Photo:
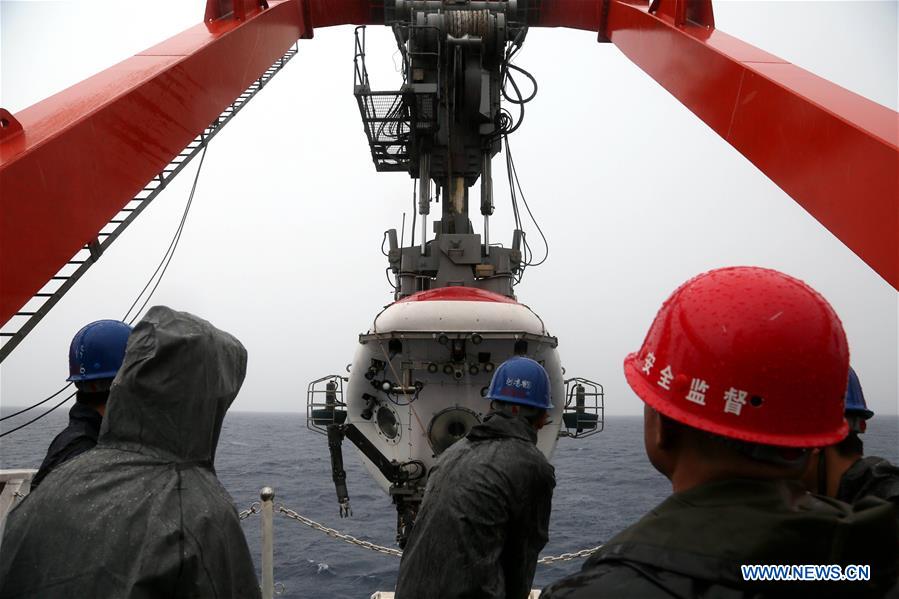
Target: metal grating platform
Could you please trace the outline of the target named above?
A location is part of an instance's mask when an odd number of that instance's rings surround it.
[[[356,86],[355,94],[375,165],[378,172],[407,171],[410,165],[408,146],[410,140],[411,118],[409,108],[400,92],[372,92],[365,86]]]

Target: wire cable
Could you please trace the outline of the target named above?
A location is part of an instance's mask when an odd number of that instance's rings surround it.
[[[149,302],[164,276],[178,246],[189,213],[191,208],[201,171],[203,166],[208,145],[203,150],[200,161],[182,217],[166,252],[153,274],[122,319],[129,324],[133,324]],[[134,308],[153,281],[155,277],[156,281],[140,308],[134,314],[129,321],[128,318]]]
[[[514,185],[512,184],[513,178],[511,162],[511,155],[509,151],[508,137],[504,136],[503,140],[505,145],[507,176],[510,186],[510,196],[512,205],[514,222],[516,229],[522,230],[521,222]]]
[[[529,79],[533,88],[531,94],[526,98],[522,98],[520,91],[512,76],[507,70],[505,75],[508,80],[513,86],[518,96],[517,100],[510,97],[505,93],[505,87],[503,87],[503,94],[506,100],[514,104],[522,104],[530,102],[536,96],[538,89],[538,85],[534,76],[523,68],[513,64],[507,64],[505,68],[514,70],[519,72]]]
[[[13,418],[19,415],[29,411],[40,406],[49,401],[70,387],[72,384],[71,382],[66,385],[50,396],[41,401],[30,406],[20,410],[12,414],[0,418],[0,422]]]
[[[73,392],[57,404],[38,416],[27,422],[14,428],[0,434],[0,439],[19,430],[26,427],[49,414],[75,396],[77,392]]]
[[[122,321],[132,325],[154,294],[165,273],[177,247],[194,197],[199,177],[208,147],[208,145],[203,147],[203,153],[195,176],[187,203],[177,230],[162,259],[153,274],[122,319]],[[46,416],[76,395],[77,390],[48,410],[22,425],[0,434],[0,438],[19,430]],[[47,398],[15,413],[0,418],[1,422],[29,411],[49,401],[70,387],[71,383],[65,386]],[[127,320],[129,315],[158,275],[154,286],[139,309],[130,320]]]
[[[509,184],[510,197],[513,211],[513,217],[515,225],[515,229],[521,232],[523,246],[522,249],[523,259],[518,271],[518,275],[514,281],[513,286],[519,284],[523,278],[524,272],[529,261],[529,246],[527,240],[526,233],[523,229],[517,200],[516,187],[513,182],[514,178],[512,167],[511,156],[508,144],[508,136],[503,136],[506,150],[505,152],[506,162],[507,177]]]
[[[395,283],[391,280],[390,275],[390,268],[389,266],[385,268],[385,275],[387,279],[388,282],[393,289],[394,293],[398,291],[398,288]]]
[[[503,135],[503,139],[506,158],[507,175],[516,229],[520,230],[522,234],[522,262],[513,285],[519,284],[523,278],[526,269],[530,266],[539,266],[547,262],[549,251],[548,240],[528,204],[519,179],[507,135]],[[538,261],[534,262],[534,253],[527,239],[527,234],[522,221],[518,200],[519,195],[531,220],[542,238],[544,247],[544,256]]]
[[[528,266],[539,266],[547,261],[549,252],[548,241],[543,231],[531,210],[521,187],[514,161],[514,158],[511,157],[511,152],[507,143],[506,147],[509,154],[515,185],[517,186],[519,194],[531,219],[542,238],[545,250],[545,253],[543,257],[540,261],[535,263],[529,261]]]
[[[521,48],[523,37],[520,33],[514,41],[507,46],[506,51],[500,66],[501,95],[506,101],[519,107],[518,119],[516,121],[507,110],[502,109],[497,116],[497,133],[495,139],[514,132],[520,127],[524,119],[525,111],[524,105],[536,97],[538,90],[538,85],[535,77],[524,69],[516,65],[512,64],[512,60]],[[522,74],[531,82],[532,92],[525,98],[513,75],[512,70]],[[507,88],[510,83],[514,92],[514,98],[509,92]],[[521,31],[526,33],[526,28]]]

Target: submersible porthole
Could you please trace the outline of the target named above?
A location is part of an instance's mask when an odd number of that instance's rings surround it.
[[[381,434],[389,440],[397,440],[400,434],[400,428],[396,416],[390,408],[382,405],[377,411],[376,418],[376,423]]]

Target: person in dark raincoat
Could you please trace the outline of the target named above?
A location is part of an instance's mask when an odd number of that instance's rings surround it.
[[[242,383],[246,372],[246,351],[237,339],[192,315],[154,306],[137,326],[129,339],[124,363],[115,379],[97,447],[59,466],[43,483],[39,491],[26,497],[10,514],[0,553],[0,599],[87,599],[198,598],[243,599],[261,596],[252,561],[232,500],[215,475],[213,460],[223,420]]]
[[[899,468],[883,458],[874,456],[864,456],[864,444],[860,437],[866,430],[868,420],[874,416],[874,412],[868,409],[857,373],[850,367],[849,382],[845,398],[845,413],[850,429],[848,436],[837,444],[816,449],[803,478],[807,487],[814,492],[851,503],[868,496],[880,497],[899,506]]]
[[[122,363],[128,338],[132,328],[123,322],[112,320],[99,320],[91,323],[80,329],[72,339],[69,352],[69,376],[67,381],[74,383],[77,389],[75,405],[70,409],[68,426],[54,438],[49,447],[46,455],[30,484],[33,491],[47,475],[60,464],[96,446],[111,384]]]
[[[644,403],[644,444],[651,464],[671,481],[674,493],[635,524],[605,543],[584,565],[581,572],[551,584],[542,592],[541,599],[663,598],[758,599],[769,597],[894,597],[899,556],[899,526],[894,505],[872,497],[853,505],[809,494],[798,479],[806,467],[812,448],[839,442],[848,432],[842,404],[848,375],[848,346],[840,321],[827,302],[804,283],[773,270],[743,267],[715,270],[695,278],[680,287],[661,308],[640,350],[625,359],[625,378]],[[773,565],[789,567],[766,572],[752,567]],[[833,581],[844,574],[852,580]],[[867,573],[854,566],[869,566]]]
[[[547,410],[551,408],[548,376],[542,366],[528,358],[516,357],[505,362],[495,372],[488,395],[494,410],[463,439],[446,450],[430,474],[423,502],[403,554],[396,589],[396,599],[459,599],[466,598],[525,599],[530,591],[539,552],[547,542],[552,493],[555,483],[553,468],[536,446],[537,432],[545,423]]]

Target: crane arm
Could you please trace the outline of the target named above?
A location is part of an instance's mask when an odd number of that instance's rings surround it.
[[[897,290],[899,287],[899,114],[716,29],[710,0],[541,0],[531,25],[583,29],[598,32],[599,41],[612,43],[750,161]]]
[[[239,18],[233,13],[194,27],[14,115],[4,112],[0,117],[0,158],[0,290],[0,323],[5,323],[83,247],[94,242],[102,228],[197,136],[214,121],[230,103],[287,51],[298,38],[311,32],[298,1],[272,2],[268,10],[254,5]]]

